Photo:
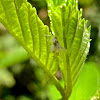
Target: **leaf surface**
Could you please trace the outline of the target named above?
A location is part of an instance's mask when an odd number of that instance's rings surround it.
[[[31,6],[31,4],[26,1],[28,0],[0,0],[0,20],[11,34],[12,34],[26,50],[33,58],[37,63],[44,71],[51,80],[54,83],[58,90],[63,91],[62,88],[62,87],[59,82],[53,74],[57,73],[58,67],[54,65],[57,65],[57,59],[54,58],[55,54],[51,52],[51,46],[52,44],[51,39],[52,35],[49,31],[49,30],[48,26],[44,25],[43,23],[38,16],[35,8]]]
[[[67,95],[69,96],[71,92],[73,87],[75,84],[77,80],[81,69],[83,65],[87,55],[89,51],[90,43],[90,28],[91,27],[87,28],[87,20],[86,22],[84,18],[82,20],[82,10],[79,11],[78,8],[78,4],[77,0],[62,0],[64,1],[63,5],[61,1],[60,3],[56,0],[47,0],[48,4],[49,11],[48,9],[48,11],[51,23],[51,26],[52,34],[56,36],[63,50],[60,50],[59,55],[60,68],[62,72],[65,84],[65,88],[67,91]],[[55,3],[56,1],[56,5]]]
[[[50,19],[51,28],[51,32],[49,32],[49,30],[48,26],[44,25],[43,23],[38,16],[35,8],[31,6],[32,5],[26,1],[28,0],[0,0],[0,21],[4,24],[7,29],[19,42],[33,58],[49,77],[54,84],[63,96],[67,96],[63,98],[67,98],[70,96],[72,89],[76,82],[78,78],[79,74],[80,71],[88,53],[90,44],[90,28],[91,27],[87,28],[87,22],[86,20],[81,18],[82,16],[82,10],[78,11],[78,4],[77,0],[47,0],[48,6],[48,12]],[[64,86],[65,84],[64,90],[61,85],[57,79],[54,75],[57,71],[59,66],[60,67],[64,80]],[[52,36],[53,33],[53,38]],[[52,53],[51,51],[52,48]]]

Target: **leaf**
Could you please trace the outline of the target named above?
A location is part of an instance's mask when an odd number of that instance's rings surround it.
[[[7,0],[9,1],[4,0],[0,0],[1,12],[1,14],[0,18],[1,22],[5,25],[9,32],[19,41],[28,52],[30,52],[30,54],[35,56],[38,60],[39,58],[42,64],[43,63],[45,67],[50,66],[46,64],[48,64],[48,60],[47,59],[51,60],[52,57],[53,59],[53,57],[50,50],[51,50],[51,42],[50,38],[52,38],[47,36],[52,34],[49,31],[48,27],[42,23],[42,22],[37,15],[36,9],[31,6],[26,0]],[[57,72],[54,70],[55,71],[51,73],[53,73]],[[1,16],[6,16],[4,17]],[[5,22],[6,21],[8,22]]]
[[[53,38],[49,30],[48,26],[44,25],[40,19],[37,15],[36,9],[30,5],[31,4],[26,1],[28,0],[0,0],[0,21],[4,24],[7,29],[20,43],[33,58],[49,77],[49,78],[57,88],[60,92],[64,100],[68,98],[69,98],[70,95],[73,87],[78,79],[79,73],[85,60],[89,50],[90,42],[90,26],[88,29],[86,25],[88,22],[81,18],[82,14],[82,10],[78,11],[78,4],[77,0],[47,0],[48,6],[48,12],[50,19],[51,27],[51,31],[53,35]],[[58,69],[58,65],[60,67],[64,80],[64,84],[65,86],[64,89],[54,75],[57,71]],[[51,52],[51,48],[52,50],[54,52]],[[52,37],[52,41],[51,43],[51,39]]]
[[[83,100],[81,99],[86,100],[94,100],[89,98],[92,98],[95,94],[98,89],[99,91],[99,86],[100,88],[99,83],[100,85],[99,80],[100,76],[100,72],[98,68],[99,68],[98,64],[94,63],[96,62],[91,61],[93,62],[89,62],[89,61],[85,63],[83,68],[82,69],[80,73],[80,75],[74,87],[73,88],[72,94],[71,95],[69,99],[70,100]],[[96,100],[98,100],[97,98]]]
[[[96,93],[90,100],[99,100],[100,98],[100,90],[97,90]]]
[[[63,50],[60,50],[59,55],[60,68],[62,72],[65,84],[65,92],[67,89],[67,93],[68,97],[69,97],[73,87],[75,84],[77,80],[81,69],[83,65],[87,55],[89,51],[90,44],[89,39],[90,41],[90,31],[91,27],[87,28],[87,22],[86,20],[81,18],[82,14],[82,10],[79,11],[78,8],[78,4],[77,0],[63,0],[64,2],[63,4],[58,2],[57,0],[47,0],[48,6],[48,11],[51,23],[51,26],[52,34],[56,36],[62,48],[61,49],[63,48]],[[56,1],[56,5],[55,3]]]
[[[84,66],[81,71],[78,79],[74,87],[73,86],[73,90],[69,99],[70,100],[99,100],[100,98],[99,99],[100,95],[100,91],[99,86],[100,88],[99,84],[100,86],[99,80],[100,76],[100,72],[98,68],[99,66],[94,62],[89,62],[89,61],[85,63]],[[49,100],[60,100],[61,96],[57,90],[53,85],[51,85],[47,88],[50,88],[48,89],[50,96],[51,99]],[[61,84],[63,84],[63,81],[61,81]]]
[[[0,0],[0,20],[11,34],[12,34],[26,50],[33,58],[37,63],[43,70],[50,79],[55,85],[59,91],[63,91],[63,89],[59,82],[54,75],[57,71],[58,70],[58,66],[54,66],[57,65],[57,59],[53,57],[57,54],[52,53],[51,50],[51,44],[52,46],[51,38],[52,34],[49,31],[49,30],[48,26],[44,25],[43,23],[38,16],[35,8],[34,7],[32,8],[31,4],[26,1],[28,0]]]
[[[5,86],[10,88],[14,86],[15,84],[15,80],[13,74],[6,69],[0,69],[0,86]],[[9,77],[9,78],[8,79],[8,77]]]
[[[2,59],[0,59],[0,68],[8,67],[12,65],[14,65],[18,63],[22,62],[28,59],[29,59],[29,55],[27,53],[23,48],[19,47],[20,48],[17,47],[16,49],[9,52],[5,52],[5,57],[4,54]]]

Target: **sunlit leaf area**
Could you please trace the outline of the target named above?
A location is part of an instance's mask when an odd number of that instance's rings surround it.
[[[100,100],[100,0],[79,0],[77,3],[72,1],[77,1],[77,0],[0,0],[0,100]],[[68,35],[61,34],[65,32]],[[65,1],[69,3],[64,4]],[[13,3],[8,5],[11,1]],[[56,48],[55,47],[55,45],[59,46]],[[67,94],[69,96],[63,96]],[[14,8],[14,3],[16,8]],[[75,33],[77,34],[72,34]]]

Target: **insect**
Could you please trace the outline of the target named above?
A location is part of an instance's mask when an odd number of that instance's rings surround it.
[[[52,46],[51,44],[51,52],[54,53],[59,54],[60,50],[63,50],[61,51],[66,52],[68,50],[64,48],[60,45],[58,40],[56,36],[53,35],[51,41],[53,44]]]
[[[51,42],[54,44],[51,46],[51,52],[56,53],[58,54],[60,50],[61,47],[58,40],[56,36],[52,36]]]
[[[63,49],[64,49],[59,43],[59,42],[56,36],[52,34],[52,36],[51,41],[52,43],[51,48],[51,52],[57,54],[59,54],[60,50]],[[51,35],[44,35],[47,36],[51,36]]]

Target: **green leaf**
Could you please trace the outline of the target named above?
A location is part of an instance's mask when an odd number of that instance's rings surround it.
[[[6,69],[0,69],[0,86],[5,86],[10,88],[14,86],[15,84],[15,80],[13,74]],[[8,77],[9,77],[9,78],[8,79]]]
[[[72,94],[71,95],[69,99],[70,100],[83,100],[81,99],[86,100],[93,100],[91,99],[95,94],[97,90],[98,90],[100,86],[98,85],[100,85],[99,81],[100,75],[99,66],[94,62],[86,62],[84,65],[84,66],[81,71],[80,74],[79,78],[78,79],[78,80],[73,88]],[[95,99],[98,100],[100,99]]]
[[[73,90],[69,99],[70,100],[99,100],[100,94],[100,90],[99,92],[100,88],[99,90],[100,87],[99,84],[100,86],[99,80],[100,76],[100,72],[98,68],[100,67],[94,62],[86,62],[80,73],[80,75],[74,87],[73,86]],[[52,85],[51,84],[48,88],[50,89],[48,90],[50,95],[50,97],[51,99],[49,100],[60,100],[61,96],[57,90],[56,87],[55,87]],[[61,83],[62,84],[63,84],[62,80]]]
[[[14,65],[21,62],[25,61],[25,60],[29,59],[30,56],[28,54],[23,48],[19,47],[20,48],[17,47],[16,49],[9,52],[5,52],[5,57],[3,54],[4,57],[0,59],[0,68],[8,67],[12,65]]]
[[[5,25],[8,31],[22,44],[22,46],[32,55],[30,56],[34,55],[33,59],[39,59],[42,64],[44,64],[45,67],[49,68],[48,70],[51,70],[52,67],[53,66],[50,66],[51,64],[53,56],[53,54],[51,52],[51,38],[50,40],[51,33],[49,32],[49,28],[45,25],[42,22],[37,15],[36,9],[31,6],[26,0],[6,0],[0,0],[1,11],[0,18],[1,22]],[[55,70],[51,72],[54,74],[56,72]],[[48,64],[48,59],[51,62],[49,63]],[[55,63],[55,59],[53,62]],[[51,68],[47,67],[49,66],[51,67]],[[50,35],[49,37],[47,36]],[[8,22],[5,22],[6,21]]]
[[[99,100],[100,98],[100,90],[97,90],[95,95],[90,99],[92,100]]]
[[[80,71],[88,53],[90,44],[90,26],[88,29],[86,25],[87,21],[86,20],[81,18],[82,14],[82,10],[78,11],[78,4],[77,0],[47,0],[48,6],[48,12],[50,19],[51,27],[51,32],[50,34],[48,26],[44,25],[43,23],[38,16],[35,8],[31,6],[32,5],[26,1],[28,0],[0,0],[0,21],[4,24],[7,29],[19,42],[33,58],[37,63],[49,77],[49,78],[57,88],[60,92],[64,100],[68,99],[71,93],[72,89],[76,82],[78,78],[79,74]],[[64,80],[64,85],[65,87],[63,88],[58,80],[54,75],[57,71],[59,66],[60,67]]]
[[[49,31],[49,30],[48,26],[44,25],[40,19],[37,15],[36,9],[34,7],[32,8],[31,4],[26,1],[28,0],[0,0],[0,20],[11,34],[12,34],[26,50],[33,58],[37,63],[44,71],[49,77],[53,83],[57,86],[58,90],[63,91],[63,90],[59,82],[53,74],[57,73],[58,67],[54,65],[57,65],[57,59],[53,57],[57,54],[52,53],[51,51],[51,47],[52,43],[51,42],[51,38],[52,34]]]
[[[78,8],[78,4],[77,0],[62,0],[65,2],[58,4],[60,3],[56,0],[47,0],[48,6],[48,13],[50,18],[51,24],[51,26],[52,34],[56,36],[61,46],[61,49],[64,49],[62,50],[60,50],[59,55],[60,68],[62,72],[65,84],[65,92],[67,89],[67,97],[69,97],[71,93],[72,89],[75,84],[77,80],[81,69],[83,65],[87,55],[89,51],[90,44],[89,39],[90,41],[90,31],[91,27],[87,28],[87,21],[84,21],[86,20],[81,18],[82,16],[82,10],[79,11]],[[55,3],[56,1],[56,5]]]

